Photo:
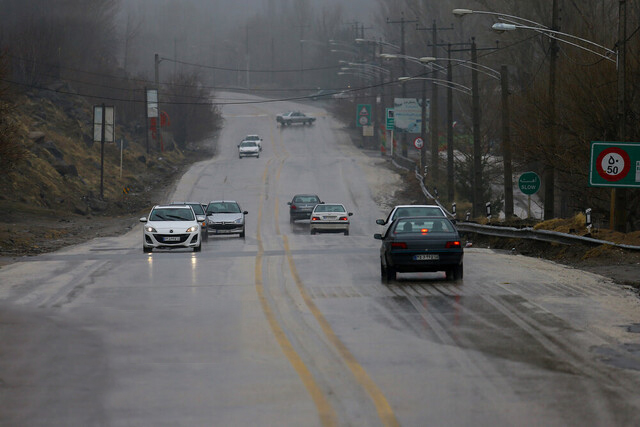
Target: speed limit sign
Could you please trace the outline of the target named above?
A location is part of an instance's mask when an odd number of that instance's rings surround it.
[[[636,143],[591,142],[591,157],[590,186],[626,187],[640,187],[640,144]]]
[[[420,137],[416,137],[414,141],[414,145],[416,149],[420,149],[423,147],[424,143],[423,139]]]

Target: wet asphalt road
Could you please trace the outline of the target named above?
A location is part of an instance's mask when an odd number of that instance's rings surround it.
[[[315,126],[276,127],[275,114],[296,106],[280,103],[228,106],[223,109],[226,121],[216,158],[194,165],[166,200],[234,199],[248,212],[246,238],[212,236],[199,254],[186,251],[142,253],[140,225],[120,238],[103,238],[55,253],[26,259],[0,269],[0,426],[225,426],[404,425],[409,426],[636,425],[640,424],[640,328],[637,323],[640,306],[636,295],[602,278],[544,261],[476,248],[465,250],[465,280],[447,283],[443,273],[402,275],[390,285],[380,281],[376,219],[386,216],[374,201],[371,177],[376,173],[372,160],[354,148],[332,120],[316,104],[300,107],[319,116]],[[306,223],[289,224],[287,203],[295,193],[317,193],[324,201],[344,203],[353,214],[351,234],[310,235]],[[249,133],[262,134],[264,149],[259,159],[238,158],[236,144]]]

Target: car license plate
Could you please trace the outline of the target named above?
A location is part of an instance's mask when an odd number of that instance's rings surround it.
[[[165,242],[175,241],[179,241],[180,239],[180,237],[178,236],[168,236],[163,238]]]
[[[423,260],[439,260],[439,255],[437,254],[420,254],[414,256],[414,260],[418,261]]]
[[[334,216],[325,216],[324,219],[327,220],[334,220],[338,217]]]

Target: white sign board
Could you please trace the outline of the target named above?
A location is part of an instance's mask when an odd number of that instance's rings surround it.
[[[158,94],[156,89],[149,89],[146,91],[147,103],[147,118],[156,118],[159,116],[158,109]]]
[[[394,101],[395,131],[399,132],[416,133],[421,133],[422,114],[421,100],[414,98],[395,98]],[[426,100],[426,116],[428,121],[429,115],[429,100]]]
[[[104,133],[104,142],[114,142],[114,127],[115,123],[114,118],[114,106],[104,106],[104,122],[105,126]],[[94,142],[101,142],[102,138],[103,109],[102,106],[94,106],[93,130]]]

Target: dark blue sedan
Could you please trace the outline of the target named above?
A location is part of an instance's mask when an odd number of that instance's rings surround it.
[[[385,234],[375,234],[374,238],[382,241],[380,252],[381,268],[381,276],[387,280],[395,280],[397,272],[429,272],[444,271],[448,280],[458,280],[463,278],[463,249],[459,233],[453,223],[445,217],[409,217],[396,219],[387,230]]]

